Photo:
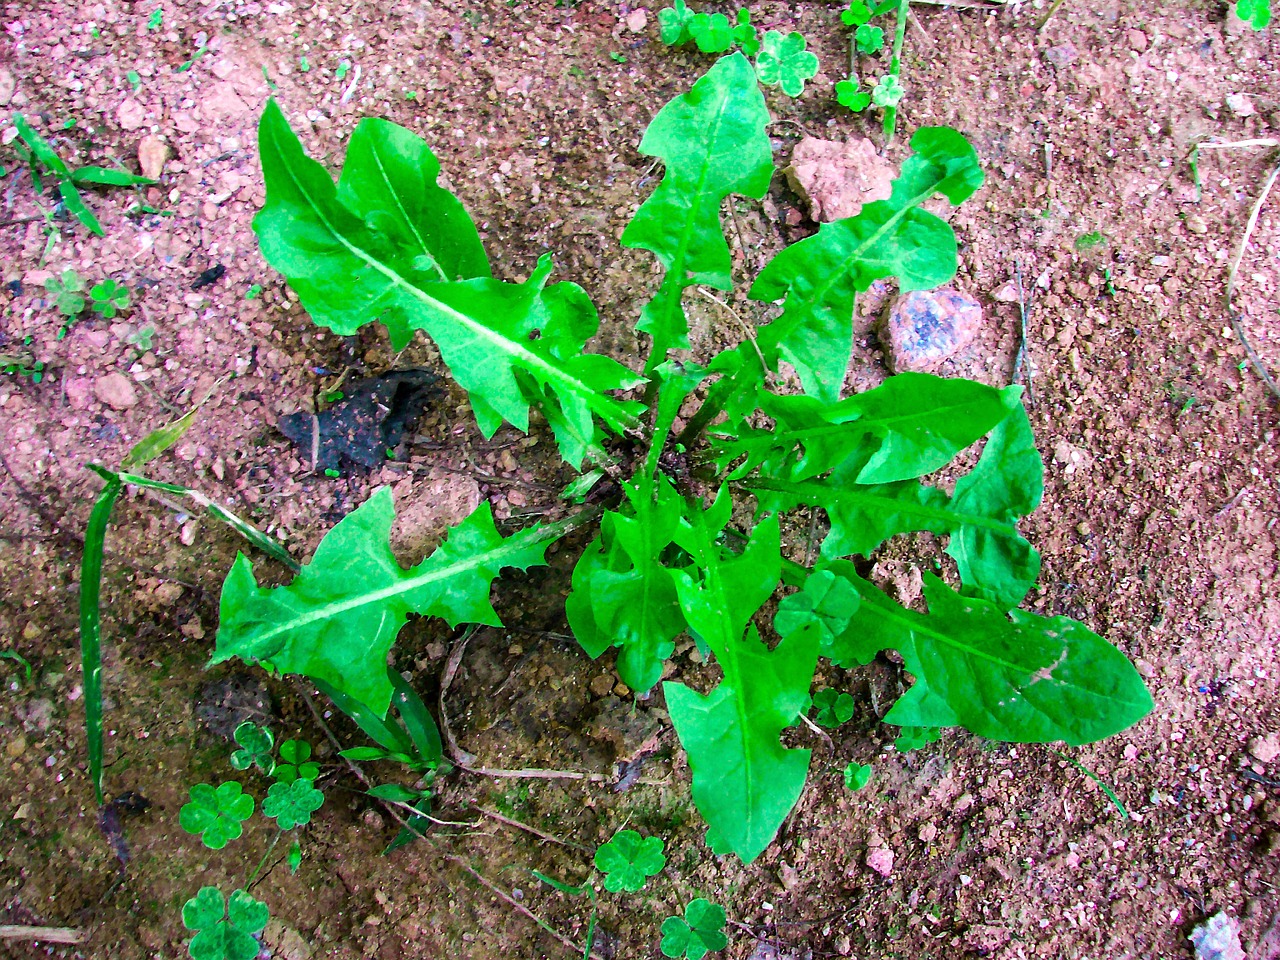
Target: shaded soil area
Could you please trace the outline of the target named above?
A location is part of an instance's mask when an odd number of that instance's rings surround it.
[[[657,3],[156,2],[0,3],[0,104],[24,114],[67,160],[138,169],[139,149],[165,155],[159,186],[85,193],[106,234],[40,218],[29,172],[3,147],[0,352],[44,363],[43,378],[0,378],[0,651],[23,659],[0,659],[0,924],[74,927],[88,937],[79,945],[0,939],[0,956],[184,956],[181,905],[204,884],[232,890],[270,853],[252,891],[272,908],[264,946],[271,957],[568,957],[584,939],[592,905],[537,880],[533,869],[573,886],[589,876],[593,849],[625,825],[666,839],[668,868],[639,895],[599,895],[600,956],[658,957],[659,923],[699,895],[726,906],[731,957],[1192,958],[1189,930],[1219,909],[1237,919],[1251,960],[1280,957],[1280,583],[1277,576],[1280,459],[1276,400],[1254,371],[1223,304],[1229,266],[1274,160],[1280,105],[1278,34],[1238,29],[1218,3],[1067,2],[1037,31],[1047,5],[1013,2],[993,11],[918,5],[907,37],[900,139],[883,151],[897,165],[915,127],[953,124],[975,144],[988,182],[950,218],[961,241],[959,288],[983,302],[986,325],[964,372],[992,383],[1011,382],[1023,317],[1007,285],[1025,285],[1029,409],[1046,466],[1045,505],[1022,526],[1045,560],[1031,609],[1078,618],[1135,660],[1157,703],[1151,716],[1113,740],[1072,751],[988,743],[959,732],[905,755],[880,717],[908,680],[888,660],[856,672],[823,668],[817,684],[852,691],[859,711],[815,752],[809,787],[775,842],[751,867],[710,853],[660,694],[637,702],[613,674],[611,655],[591,663],[568,634],[561,601],[583,537],[556,544],[549,563],[494,592],[506,626],[473,637],[445,700],[456,738],[485,765],[602,774],[658,734],[658,752],[626,793],[594,780],[445,777],[429,839],[381,856],[397,825],[339,759],[299,685],[203,666],[213,645],[221,580],[242,543],[227,527],[174,501],[133,491],[120,500],[108,540],[103,596],[108,795],[138,791],[152,806],[126,823],[132,859],[123,870],[100,832],[86,761],[76,613],[82,534],[100,482],[83,464],[117,465],[134,442],[208,396],[191,430],[149,475],[199,489],[281,540],[298,559],[377,486],[392,485],[401,514],[396,546],[415,560],[483,499],[503,521],[557,513],[556,493],[570,477],[545,429],[480,436],[462,393],[442,379],[420,424],[384,466],[326,471],[275,428],[279,416],[316,410],[340,383],[414,366],[444,372],[425,340],[395,355],[378,327],[344,339],[315,327],[258,252],[250,221],[265,199],[253,133],[265,98],[275,95],[311,153],[336,171],[357,119],[383,115],[424,136],[483,233],[498,277],[523,280],[543,252],[593,296],[605,321],[597,345],[635,368],[643,361],[633,322],[657,281],[650,255],[618,248],[620,231],[661,175],[636,148],[646,122],[712,62],[657,41]],[[190,785],[232,778],[225,728],[238,707],[316,745],[328,801],[302,835],[303,865],[292,875],[259,817],[226,851],[208,851],[177,825]],[[802,136],[880,138],[876,123],[838,108],[831,87],[848,72],[848,39],[836,5],[760,2],[756,22],[806,34],[823,68],[800,100],[769,94],[779,169]],[[1240,325],[1270,369],[1280,368],[1280,198],[1263,206],[1237,276]],[[777,250],[814,230],[781,173],[765,202],[733,201],[738,315],[762,323],[771,308],[745,300],[745,283]],[[130,287],[133,307],[110,321],[89,312],[66,330],[43,281],[65,270]],[[441,624],[413,623],[397,643],[395,662],[433,706],[455,638]],[[937,546],[921,537],[878,557],[878,575],[908,603]],[[742,330],[719,304],[690,293],[693,357],[703,360]],[[861,307],[850,387],[862,388],[886,375],[873,296]],[[851,759],[875,767],[869,787],[850,794],[840,773]],[[691,642],[671,662],[675,677],[702,674]],[[364,741],[340,715],[326,721],[343,747]],[[408,782],[396,764],[371,764],[375,782]],[[237,776],[260,798],[268,782],[248,772]],[[286,571],[262,558],[259,574],[278,583]]]

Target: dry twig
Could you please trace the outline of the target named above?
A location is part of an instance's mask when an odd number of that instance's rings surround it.
[[[1237,274],[1250,239],[1255,228],[1262,209],[1280,173],[1280,160],[1276,160],[1261,192],[1250,213],[1243,236],[1229,269],[1225,302],[1231,324],[1247,355],[1255,370],[1276,397],[1280,399],[1280,387],[1272,377],[1265,364],[1254,348],[1243,327],[1240,314],[1235,308],[1233,303]]]

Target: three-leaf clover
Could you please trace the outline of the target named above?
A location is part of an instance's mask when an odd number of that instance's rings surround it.
[[[841,12],[841,18],[844,23],[849,26],[859,27],[867,23],[872,18],[872,10],[861,0],[851,0],[847,9]]]
[[[738,11],[736,24],[733,28],[732,35],[733,40],[748,57],[756,56],[760,48],[760,40],[756,29],[751,22],[751,14],[748,9],[744,8]]]
[[[835,92],[838,103],[856,113],[862,111],[871,104],[871,93],[861,90],[857,81],[852,79],[838,81],[835,85]]]
[[[45,280],[45,288],[54,297],[57,308],[65,316],[69,318],[77,316],[85,309],[86,299],[84,295],[85,283],[75,270],[67,269],[58,277],[52,276]]]
[[[727,51],[733,45],[733,30],[727,16],[722,13],[699,13],[692,16],[688,23],[688,29],[700,51],[706,53],[718,53]]]
[[[814,722],[820,726],[828,728],[835,728],[848,721],[853,715],[855,706],[853,697],[846,692],[840,692],[829,688],[825,688],[816,692],[813,697]]]
[[[273,774],[277,781],[288,784],[298,779],[315,780],[319,774],[319,764],[309,760],[312,752],[310,745],[305,741],[290,739],[281,743],[279,750],[280,761],[276,766]]]
[[[805,39],[798,31],[785,35],[777,31],[766,31],[756,62],[756,70],[759,81],[766,86],[779,85],[784,93],[792,97],[798,97],[803,91],[805,81],[817,75],[819,63],[817,56],[807,51]]]
[[[900,85],[896,76],[889,74],[881,78],[872,89],[871,94],[872,101],[877,107],[886,108],[896,108],[903,97],[904,91]]]
[[[254,802],[252,797],[244,794],[240,783],[228,780],[215,789],[211,784],[201,783],[190,788],[190,801],[181,808],[179,819],[180,827],[189,833],[202,835],[202,841],[209,849],[221,849],[230,841],[239,837],[243,833],[242,821],[246,820],[253,814]]]
[[[855,44],[859,52],[870,55],[877,53],[881,50],[884,44],[884,31],[880,27],[863,24],[856,29],[854,38]]]
[[[667,918],[661,926],[662,938],[659,948],[665,957],[672,958],[686,957],[690,960],[700,960],[706,953],[723,949],[727,944],[727,939],[722,929],[726,920],[724,908],[699,897],[687,905],[684,918],[673,916]]]
[[[309,823],[312,813],[322,806],[324,799],[323,793],[313,785],[312,779],[298,778],[289,783],[277,782],[270,787],[268,794],[262,805],[262,811],[265,816],[276,820],[280,830],[287,830]]]
[[[120,310],[128,309],[130,302],[130,294],[127,286],[118,283],[114,279],[108,278],[97,284],[89,291],[93,302],[92,309],[98,312],[106,319],[113,319]]]
[[[657,837],[642,838],[638,832],[633,830],[623,830],[607,843],[598,848],[594,860],[595,866],[606,874],[604,882],[605,889],[611,892],[629,891],[638,893],[644,886],[648,877],[656,875],[664,868],[666,859],[663,853],[663,841]]]
[[[188,946],[189,955],[196,960],[251,960],[259,953],[260,945],[253,935],[263,930],[269,919],[269,911],[266,905],[242,890],[235,890],[226,901],[218,888],[210,886],[203,888],[183,905],[182,918],[185,928],[197,932]]]
[[[1268,25],[1271,19],[1271,0],[1237,0],[1236,7],[1236,13],[1239,18],[1247,22],[1256,30],[1260,31]]]
[[[274,770],[275,762],[271,754],[274,744],[274,738],[269,729],[262,727],[250,720],[246,720],[239,724],[234,731],[234,738],[241,748],[233,753],[230,759],[231,765],[237,770],[245,770],[255,765],[265,774],[270,775]]]
[[[871,766],[852,762],[846,766],[843,774],[845,786],[849,791],[856,791],[863,788],[869,782],[872,770]]]
[[[843,634],[860,605],[861,599],[857,591],[846,578],[838,577],[829,570],[817,570],[807,578],[802,590],[783,599],[775,617],[774,625],[780,636],[786,637],[807,626],[816,626],[821,634],[820,644],[829,644],[833,638]]]
[[[658,16],[660,31],[660,37],[663,43],[669,46],[678,45],[690,39],[689,24],[694,16],[693,12],[689,10],[683,0],[674,0],[674,6],[660,10]]]

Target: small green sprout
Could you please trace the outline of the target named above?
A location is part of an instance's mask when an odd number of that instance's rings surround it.
[[[310,779],[299,778],[289,782],[277,782],[270,787],[267,798],[263,801],[262,808],[263,815],[276,820],[279,829],[286,831],[310,822],[312,813],[323,805],[324,795]]]
[[[304,779],[314,781],[319,774],[319,765],[310,759],[312,752],[310,745],[305,741],[292,739],[282,742],[279,748],[280,761],[275,767],[274,776],[278,782],[289,784],[298,779]]]
[[[263,287],[259,284],[253,284],[248,289],[245,295],[245,300],[252,300],[257,298],[262,293]]]
[[[126,74],[126,79],[131,86],[133,92],[138,92],[142,86],[142,81],[140,76],[135,70],[129,70]]]
[[[1271,0],[1237,0],[1235,10],[1238,17],[1248,23],[1256,31],[1260,31],[1267,27],[1271,19]]]
[[[854,791],[859,790],[866,786],[870,779],[872,769],[870,765],[865,765],[854,762],[850,762],[843,772],[844,783],[847,790]]]
[[[137,328],[127,335],[126,342],[133,346],[142,353],[152,349],[155,330],[154,326],[148,324]]]
[[[871,103],[871,93],[861,89],[859,83],[854,79],[838,81],[835,85],[835,91],[838,103],[856,113],[866,109]]]
[[[802,94],[806,80],[813,78],[818,72],[819,62],[817,56],[807,51],[805,39],[798,31],[785,35],[777,31],[766,31],[756,62],[756,71],[759,82],[767,86],[779,86],[786,95],[796,98]]]
[[[625,64],[629,61],[626,55],[618,51],[614,51],[609,54],[610,59],[619,64]]]
[[[61,276],[51,276],[45,282],[44,286],[53,297],[58,310],[68,319],[74,318],[84,311],[87,303],[84,293],[86,284],[74,269],[67,269],[62,272]],[[65,334],[65,327],[58,338]]]
[[[871,91],[872,103],[879,108],[894,109],[901,101],[904,95],[904,91],[899,82],[897,77],[890,73],[880,78]]]
[[[335,70],[335,77],[338,81],[342,81],[345,78],[351,67],[351,64],[349,60],[343,59]]]
[[[180,809],[179,824],[188,833],[201,834],[204,845],[211,849],[223,849],[230,841],[239,838],[243,831],[242,822],[252,816],[254,805],[253,797],[243,794],[241,783],[228,780],[215,789],[211,784],[201,783],[190,788],[191,800]]]
[[[301,862],[302,856],[301,847],[299,841],[295,840],[290,847],[287,858],[287,862],[291,873],[296,874]]]
[[[113,279],[109,278],[93,286],[90,291],[90,296],[92,300],[92,309],[97,312],[105,319],[113,319],[119,311],[127,309],[130,304],[130,294],[127,286],[120,284]]]
[[[267,906],[242,890],[235,890],[226,901],[220,890],[211,886],[203,888],[182,907],[183,926],[196,933],[188,947],[189,955],[196,960],[253,960],[262,948],[253,935],[263,931],[270,917]]]
[[[274,737],[267,728],[261,727],[252,721],[246,720],[237,726],[234,732],[234,738],[241,748],[233,753],[230,759],[231,765],[237,770],[245,770],[252,766],[256,766],[265,774],[269,775],[274,771],[275,762],[271,755],[274,744]]]
[[[871,55],[878,53],[884,46],[884,32],[882,28],[865,24],[856,29],[854,37],[855,46],[860,53]]]
[[[303,73],[308,73],[312,69],[308,58],[304,55],[299,58],[299,70]]]
[[[853,716],[855,705],[853,697],[849,693],[827,688],[816,692],[813,697],[814,722],[822,727],[833,729],[848,721]]]
[[[744,8],[738,11],[736,24],[733,28],[732,35],[733,40],[748,57],[756,56],[760,48],[760,41],[756,29],[751,22],[751,12]]]
[[[164,13],[162,8],[157,7],[149,17],[147,25],[147,29],[154,32],[160,29],[163,23]]]
[[[723,932],[726,916],[724,908],[699,897],[687,905],[684,918],[669,916],[661,925],[662,939],[659,947],[664,956],[670,958],[686,957],[690,960],[700,960],[709,952],[721,950],[727,946],[727,938]]]
[[[599,847],[594,858],[595,866],[606,874],[604,882],[605,889],[611,892],[627,891],[638,892],[643,888],[648,878],[661,872],[667,862],[663,852],[663,841],[657,837],[642,838],[638,832],[633,830],[621,830],[613,839]]]

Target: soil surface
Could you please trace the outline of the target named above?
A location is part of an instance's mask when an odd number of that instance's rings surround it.
[[[505,520],[551,513],[568,474],[544,429],[481,438],[462,394],[442,380],[423,420],[384,466],[326,472],[275,427],[282,414],[314,411],[341,381],[440,363],[424,340],[396,356],[377,326],[346,340],[315,327],[258,251],[250,220],[265,198],[255,148],[255,119],[273,94],[312,154],[336,170],[358,118],[384,115],[425,137],[481,229],[499,277],[523,280],[543,252],[592,294],[605,320],[598,345],[638,369],[643,359],[631,324],[657,281],[649,254],[619,250],[619,232],[660,176],[637,142],[658,107],[690,86],[712,60],[657,41],[657,3],[180,1],[0,4],[0,104],[27,117],[68,162],[164,166],[156,187],[84,191],[106,235],[41,217],[28,169],[4,146],[0,352],[45,364],[42,378],[0,377],[0,925],[72,927],[80,945],[0,938],[0,956],[175,957],[186,953],[180,906],[204,884],[234,890],[270,854],[251,891],[271,907],[264,957],[559,957],[580,956],[592,905],[537,880],[531,869],[572,885],[589,877],[592,851],[624,824],[665,838],[669,865],[640,895],[598,895],[598,956],[658,957],[659,923],[699,895],[727,908],[730,957],[1192,958],[1189,932],[1219,910],[1234,919],[1251,960],[1280,957],[1280,615],[1277,403],[1249,362],[1224,303],[1229,267],[1274,160],[1280,117],[1280,32],[1242,29],[1218,3],[1067,0],[1038,31],[1047,4],[1029,1],[989,10],[918,5],[907,36],[900,138],[882,152],[898,165],[917,126],[953,124],[976,145],[987,184],[950,218],[962,242],[957,287],[982,302],[986,325],[964,373],[1010,383],[1022,319],[1011,284],[1025,288],[1029,409],[1046,465],[1045,505],[1022,528],[1045,556],[1033,610],[1078,618],[1135,660],[1157,703],[1149,718],[1109,741],[1074,750],[986,743],[961,732],[904,755],[879,719],[907,680],[891,662],[817,679],[856,694],[859,712],[815,751],[809,787],[773,845],[751,866],[709,852],[660,693],[640,703],[568,636],[560,602],[583,538],[561,542],[548,567],[508,578],[494,596],[508,628],[477,633],[445,698],[456,738],[486,766],[604,774],[658,733],[659,751],[626,793],[592,780],[488,778],[456,772],[443,779],[430,839],[381,856],[398,826],[336,754],[298,685],[225,668],[208,671],[222,579],[243,540],[187,502],[130,491],[115,508],[102,594],[108,796],[138,792],[151,807],[123,821],[131,859],[123,868],[101,832],[87,768],[76,616],[83,531],[101,483],[84,464],[117,465],[135,441],[208,397],[184,439],[147,469],[153,478],[195,487],[283,541],[298,559],[379,485],[395,489],[404,559],[416,559],[483,499]],[[316,745],[327,802],[302,834],[302,867],[292,875],[261,817],[224,851],[209,851],[177,824],[190,785],[238,777],[260,799],[268,781],[230,768],[226,729],[243,715]],[[779,170],[802,135],[882,140],[876,119],[849,115],[831,96],[848,69],[848,38],[835,4],[759,2],[756,23],[805,33],[824,66],[799,100],[769,95]],[[1270,196],[1236,276],[1240,326],[1272,371],[1280,367],[1280,197]],[[740,282],[814,226],[780,172],[765,202],[736,201],[730,231]],[[112,320],[88,312],[65,330],[43,282],[66,269],[129,286],[133,306]],[[441,623],[413,623],[396,646],[396,664],[433,705],[454,638]],[[879,559],[879,573],[907,602],[937,545],[919,538]],[[695,358],[742,334],[730,313],[690,292]],[[871,302],[858,317],[857,389],[886,375]],[[870,785],[850,794],[840,773],[851,759],[874,765]],[[395,763],[362,765],[374,782],[412,782]],[[338,714],[327,723],[343,747],[366,741]],[[766,317],[740,285],[732,306],[752,322]],[[700,675],[686,642],[672,662],[676,675]],[[259,575],[280,583],[285,568],[259,558]]]

